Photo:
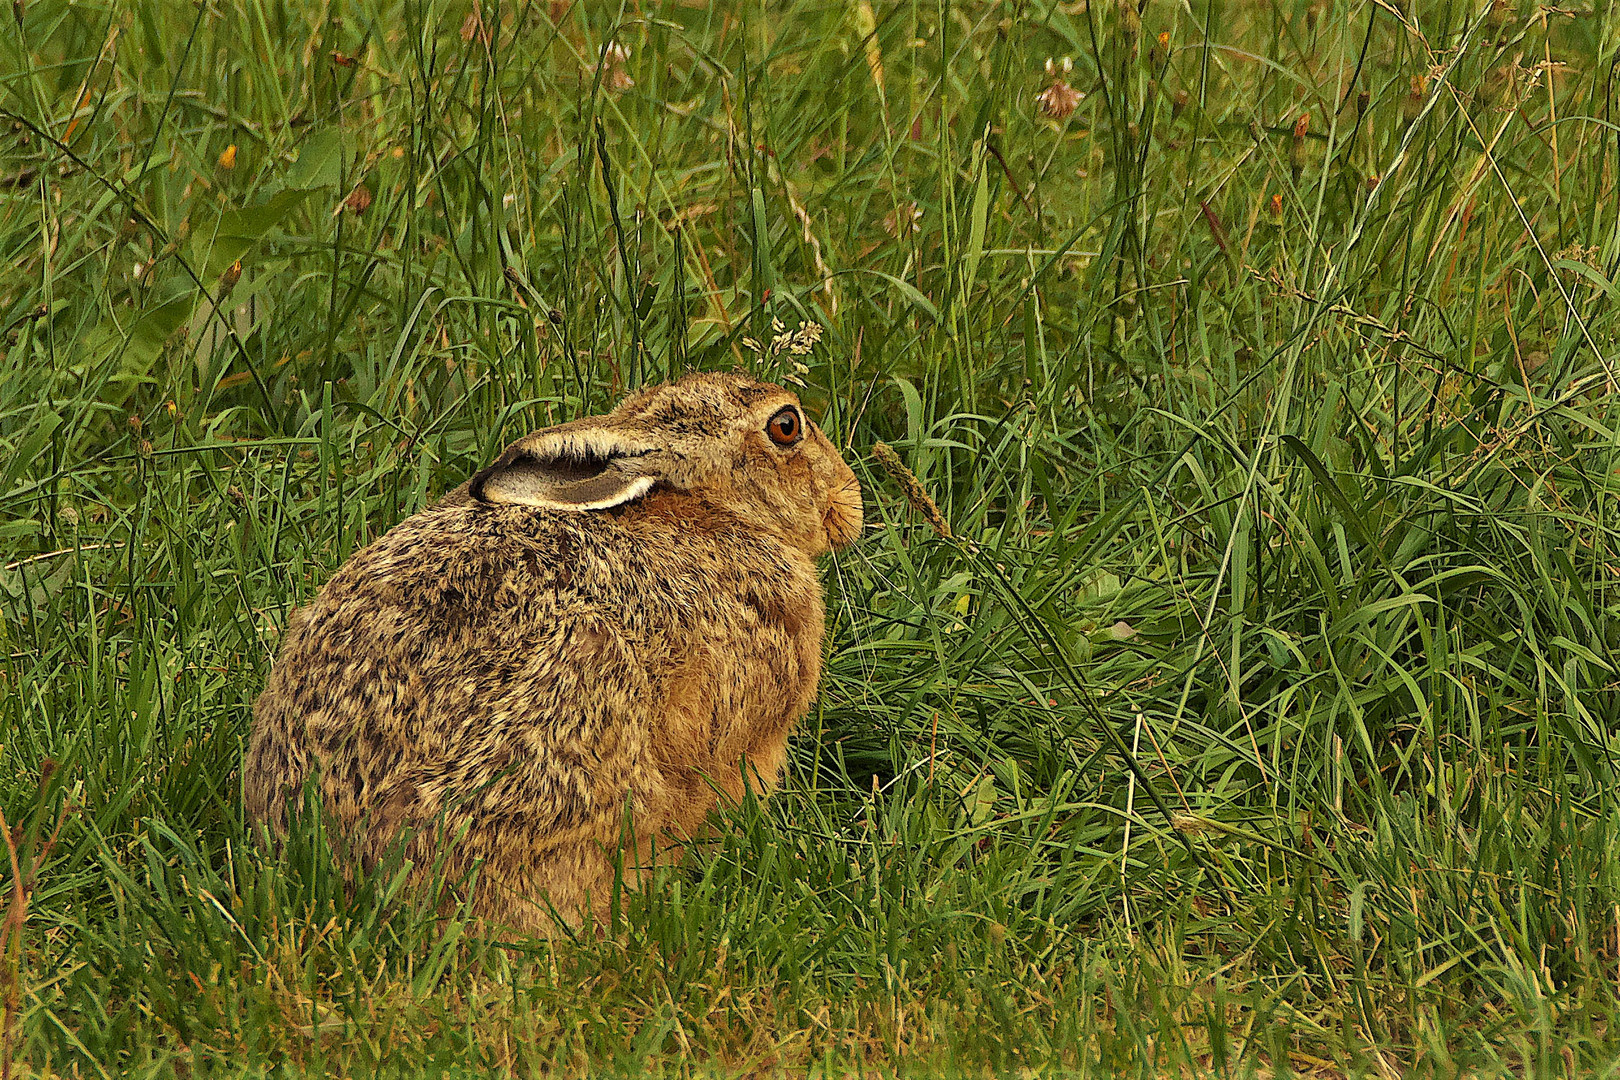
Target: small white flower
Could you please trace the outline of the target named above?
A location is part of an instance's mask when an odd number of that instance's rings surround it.
[[[623,93],[633,88],[637,84],[628,72],[627,67],[631,54],[630,48],[615,40],[603,47],[601,59],[597,67],[602,76],[603,83],[610,92]]]

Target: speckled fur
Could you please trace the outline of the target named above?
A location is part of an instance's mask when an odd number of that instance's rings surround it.
[[[605,914],[628,811],[634,844],[622,854],[625,875],[701,832],[720,794],[738,800],[747,783],[766,793],[779,781],[788,736],[811,703],[820,678],[824,611],[815,557],[852,539],[859,529],[859,491],[854,476],[814,425],[787,451],[765,440],[762,421],[792,395],[740,376],[696,375],[633,397],[608,417],[587,419],[563,428],[619,427],[674,448],[667,476],[641,498],[607,510],[573,511],[484,503],[463,487],[359,552],[291,620],[268,685],[259,699],[244,770],[248,814],[279,832],[312,771],[327,814],[352,856],[365,865],[379,860],[407,827],[406,853],[422,876],[442,852],[452,881],[479,865],[474,911],[493,922],[544,935],[555,929],[546,904],[571,921]],[[499,462],[545,431],[515,443]]]

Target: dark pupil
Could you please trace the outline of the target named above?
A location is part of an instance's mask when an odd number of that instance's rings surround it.
[[[796,417],[790,412],[779,414],[775,421],[775,426],[780,437],[787,439],[792,438],[796,432],[797,424]]]

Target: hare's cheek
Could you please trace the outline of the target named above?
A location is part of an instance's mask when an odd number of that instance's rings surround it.
[[[763,486],[773,497],[773,501],[785,503],[797,503],[803,500],[805,493],[815,493],[819,487],[817,474],[801,452],[778,452],[773,455],[771,479]]]

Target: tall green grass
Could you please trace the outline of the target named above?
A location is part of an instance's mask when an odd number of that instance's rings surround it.
[[[1546,1075],[1611,1067],[1620,970],[1615,373],[1617,233],[1614,14],[1607,5],[1309,2],[622,3],[32,3],[0,21],[0,799],[16,853],[2,853],[4,1062],[48,1076],[333,1072],[889,1072]],[[242,821],[237,770],[250,712],[286,618],[345,558],[533,428],[605,408],[625,390],[690,369],[735,366],[795,381],[864,480],[869,535],[827,567],[831,658],[780,797],[737,809],[710,849],[621,903],[613,932],[558,946],[478,940],[378,875],[349,894],[317,834],[267,854]],[[939,537],[869,450],[890,443],[950,521]],[[826,330],[810,357],[772,355],[771,336],[811,320]],[[1055,119],[1039,101],[1067,57],[1078,109]]]

